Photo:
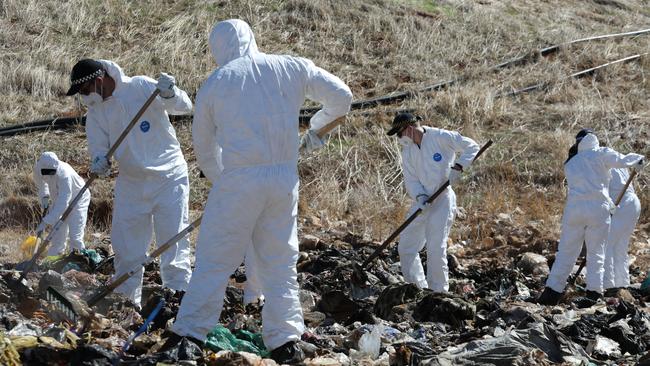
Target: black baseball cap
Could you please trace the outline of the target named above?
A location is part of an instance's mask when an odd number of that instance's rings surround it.
[[[67,96],[71,96],[77,94],[82,84],[97,77],[102,76],[105,72],[101,63],[92,59],[82,59],[73,66],[70,77],[71,85],[66,94]]]
[[[590,134],[595,134],[593,130],[588,128],[584,128],[578,132],[575,137],[577,141],[579,141],[587,135]]]
[[[388,137],[399,133],[410,125],[415,125],[418,121],[422,120],[422,118],[411,113],[406,112],[404,113],[400,113],[396,115],[392,123],[392,127],[387,133]]]

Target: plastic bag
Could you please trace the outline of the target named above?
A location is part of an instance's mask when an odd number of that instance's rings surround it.
[[[35,247],[37,242],[37,238],[35,236],[31,235],[26,238],[22,243],[20,247],[22,258],[24,260],[31,259],[32,255],[33,257]]]
[[[243,351],[253,353],[266,358],[269,354],[261,339],[261,336],[248,332],[242,330],[237,332],[239,336],[247,339],[240,339],[231,333],[230,330],[220,325],[218,325],[208,334],[204,344],[210,349],[215,352],[226,350],[238,352]]]
[[[381,345],[381,336],[385,328],[381,325],[376,325],[370,333],[366,333],[362,335],[358,342],[359,352],[368,356],[372,359],[378,359]]]
[[[101,263],[103,259],[99,253],[93,249],[81,249],[80,252],[91,261],[94,266],[96,266],[100,263]]]

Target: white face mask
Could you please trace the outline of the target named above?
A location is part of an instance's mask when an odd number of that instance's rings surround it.
[[[99,94],[95,92],[92,92],[87,95],[80,95],[81,101],[86,106],[90,107],[103,101],[103,99]]]
[[[409,137],[402,135],[399,139],[399,141],[401,145],[405,146],[411,143],[411,139]]]

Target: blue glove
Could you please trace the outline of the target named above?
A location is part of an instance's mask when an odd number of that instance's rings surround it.
[[[41,198],[41,202],[40,202],[42,210],[45,211],[49,208],[49,196],[45,196]]]
[[[424,210],[428,205],[429,204],[425,202],[427,201],[429,197],[425,194],[419,194],[416,199],[417,203],[417,207],[422,210]]]

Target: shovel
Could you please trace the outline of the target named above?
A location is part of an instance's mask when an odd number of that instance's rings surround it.
[[[139,264],[131,270],[121,275],[109,284],[102,288],[88,300],[84,303],[82,299],[79,305],[86,307],[92,307],[111,293],[118,287],[130,278],[143,267],[146,266],[181,239],[197,228],[201,224],[202,216],[190,224],[184,229],[168,240],[147,256],[143,262]],[[72,302],[62,294],[52,287],[48,287],[47,292],[47,300],[53,299],[52,305],[63,312],[68,318],[74,322],[78,319],[78,314],[76,309]]]
[[[587,244],[583,243],[583,252],[585,253],[580,264],[578,269],[574,275],[568,280],[569,284],[574,285],[577,279],[581,273],[586,264],[586,245]],[[636,177],[637,173],[635,170],[633,170],[625,184],[622,190],[617,197],[615,202],[615,206],[619,205],[626,191],[633,180]]]
[[[45,239],[39,246],[38,250],[32,257],[18,280],[20,284],[22,281],[33,268],[40,257],[46,250],[54,234],[58,231],[72,211],[75,206],[92,183],[97,177],[95,174],[91,174],[85,184],[71,201],[59,220],[54,225]],[[143,105],[108,151],[106,155],[107,159],[111,157],[146,110],[159,94],[159,90],[157,88]]]
[[[422,211],[419,207],[415,212],[408,217],[360,266],[358,263],[353,263],[353,272],[351,276],[351,281],[353,285],[360,287],[365,287],[365,283],[368,279],[367,275],[365,272],[374,259],[378,257],[383,250],[387,248],[390,243],[412,222],[417,218]],[[425,204],[430,204],[441,194],[445,191],[450,184],[448,179],[435,193],[428,198]],[[486,149],[490,147],[494,142],[490,139],[476,154],[473,160],[474,161],[480,157]]]

